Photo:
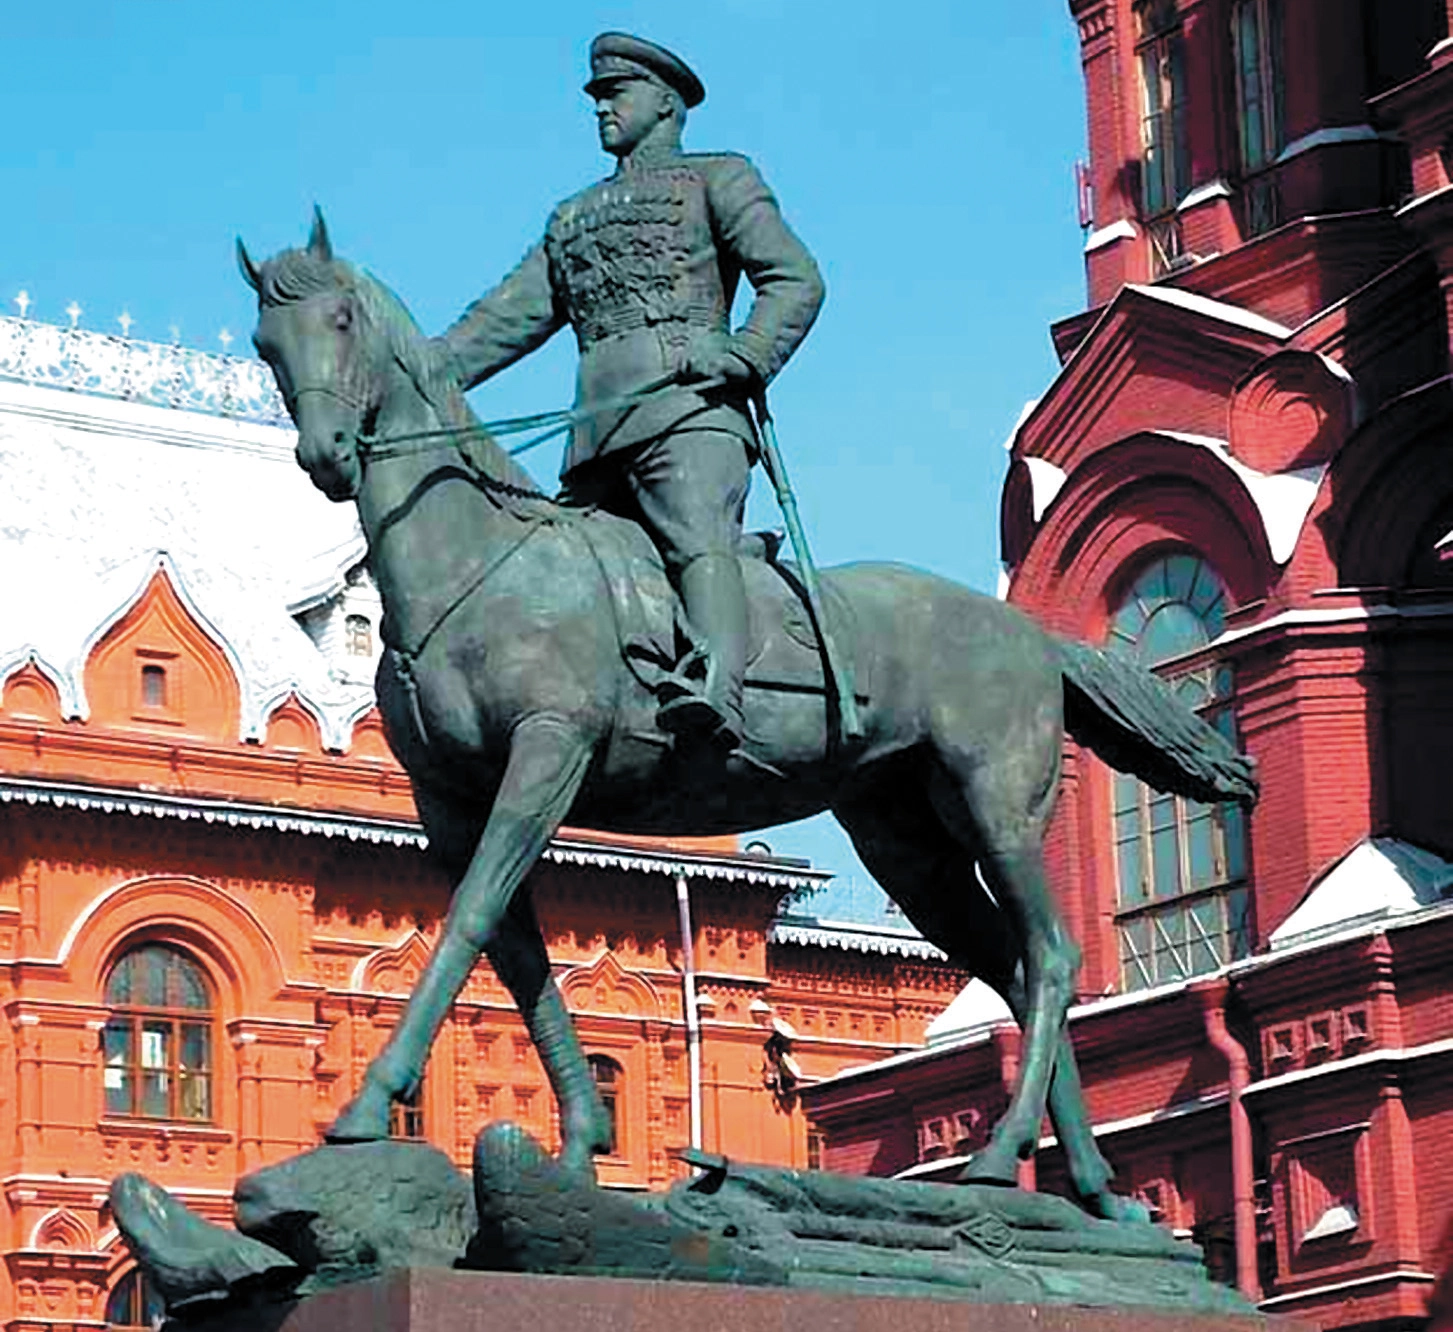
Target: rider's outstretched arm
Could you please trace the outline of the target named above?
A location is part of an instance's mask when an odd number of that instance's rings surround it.
[[[448,356],[455,376],[465,388],[472,388],[540,346],[566,322],[553,292],[543,243],[538,245],[493,289],[471,305],[440,338],[433,340],[435,348]]]

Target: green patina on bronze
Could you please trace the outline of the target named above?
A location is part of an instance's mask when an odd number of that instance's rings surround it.
[[[480,955],[487,956],[516,1002],[559,1102],[562,1149],[551,1161],[513,1127],[485,1131],[475,1160],[480,1232],[470,1251],[487,1265],[574,1271],[548,1236],[530,1238],[554,1207],[623,1273],[695,1253],[683,1270],[749,1280],[874,1278],[999,1292],[1053,1288],[1051,1277],[991,1279],[961,1261],[1000,1263],[987,1235],[1030,1253],[1016,1230],[1065,1229],[1099,1275],[1061,1289],[1088,1300],[1145,1244],[1184,1276],[1185,1251],[1160,1253],[1138,1206],[1119,1197],[1091,1132],[1065,1023],[1078,961],[1045,878],[1040,842],[1056,793],[1064,732],[1157,787],[1199,800],[1255,799],[1252,765],[1150,675],[1095,648],[1050,636],[1014,608],[903,565],[855,564],[824,571],[816,591],[771,539],[741,534],[741,507],[758,439],[747,408],[809,329],[822,294],[815,267],[745,158],[681,153],[681,115],[704,91],[684,64],[659,48],[612,33],[591,49],[602,144],[620,160],[617,174],[557,208],[539,247],[440,340],[427,340],[389,289],[335,257],[320,214],[307,245],[256,265],[238,242],[241,269],[260,297],[256,341],[298,426],[298,461],[330,499],[356,502],[385,611],[377,693],[391,746],[410,776],[431,849],[455,885],[450,916],[401,1020],[327,1137],[336,1145],[294,1163],[299,1177],[343,1169],[345,1144],[384,1144],[391,1102],[416,1090],[436,1034]],[[1082,1225],[1046,1221],[1045,1201],[985,1207],[978,1188],[941,1201],[950,1254],[920,1188],[871,1180],[800,1188],[791,1172],[713,1170],[732,1217],[696,1201],[608,1202],[594,1186],[593,1155],[607,1146],[606,1118],[547,956],[524,880],[562,822],[639,835],[746,833],[826,810],[845,826],[867,866],[928,940],[1003,996],[1025,1032],[1017,1086],[988,1144],[964,1169],[965,1182],[1012,1186],[1048,1112],[1063,1150]],[[462,393],[569,324],[581,345],[580,383],[561,497],[546,496],[477,421]],[[757,293],[744,326],[727,327],[733,286],[744,273]],[[116,1209],[155,1220],[166,1209],[139,1183]],[[1215,1309],[1215,1298],[1167,1279],[1165,1303]],[[190,1219],[170,1217],[152,1251],[167,1253],[169,1227],[203,1250]],[[253,1249],[222,1264],[262,1266],[244,1281],[276,1279],[268,1257]],[[216,1290],[219,1277],[201,1261],[177,1286]]]

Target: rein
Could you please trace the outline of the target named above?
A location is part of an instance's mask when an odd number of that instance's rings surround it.
[[[584,408],[572,408],[449,427],[379,436],[358,437],[358,450],[364,462],[383,461],[428,451],[480,433],[501,436],[536,430],[542,432],[507,451],[513,457],[534,448],[603,413],[630,407],[680,381],[675,371],[650,382],[637,390]]]

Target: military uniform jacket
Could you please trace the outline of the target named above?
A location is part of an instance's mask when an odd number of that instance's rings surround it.
[[[469,388],[536,348],[567,323],[575,330],[580,353],[576,406],[613,402],[678,368],[688,349],[703,338],[715,338],[752,367],[764,385],[777,373],[809,330],[823,299],[823,283],[810,253],[786,225],[773,196],[752,163],[738,155],[685,155],[673,152],[645,164],[634,163],[558,205],[549,219],[543,239],[497,287],[472,305],[443,337]],[[630,405],[589,415],[576,426],[562,471],[601,455],[684,429],[719,429],[753,439],[744,399],[678,385]],[[745,274],[756,295],[744,324],[733,333],[727,320],[741,275]]]

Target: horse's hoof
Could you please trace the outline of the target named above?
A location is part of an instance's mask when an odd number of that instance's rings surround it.
[[[563,1144],[556,1160],[559,1170],[577,1183],[594,1186],[597,1181],[593,1152],[591,1146],[577,1138]]]
[[[335,1145],[386,1140],[390,1137],[390,1118],[391,1098],[387,1092],[371,1080],[366,1080],[364,1085],[324,1134],[325,1141]]]

